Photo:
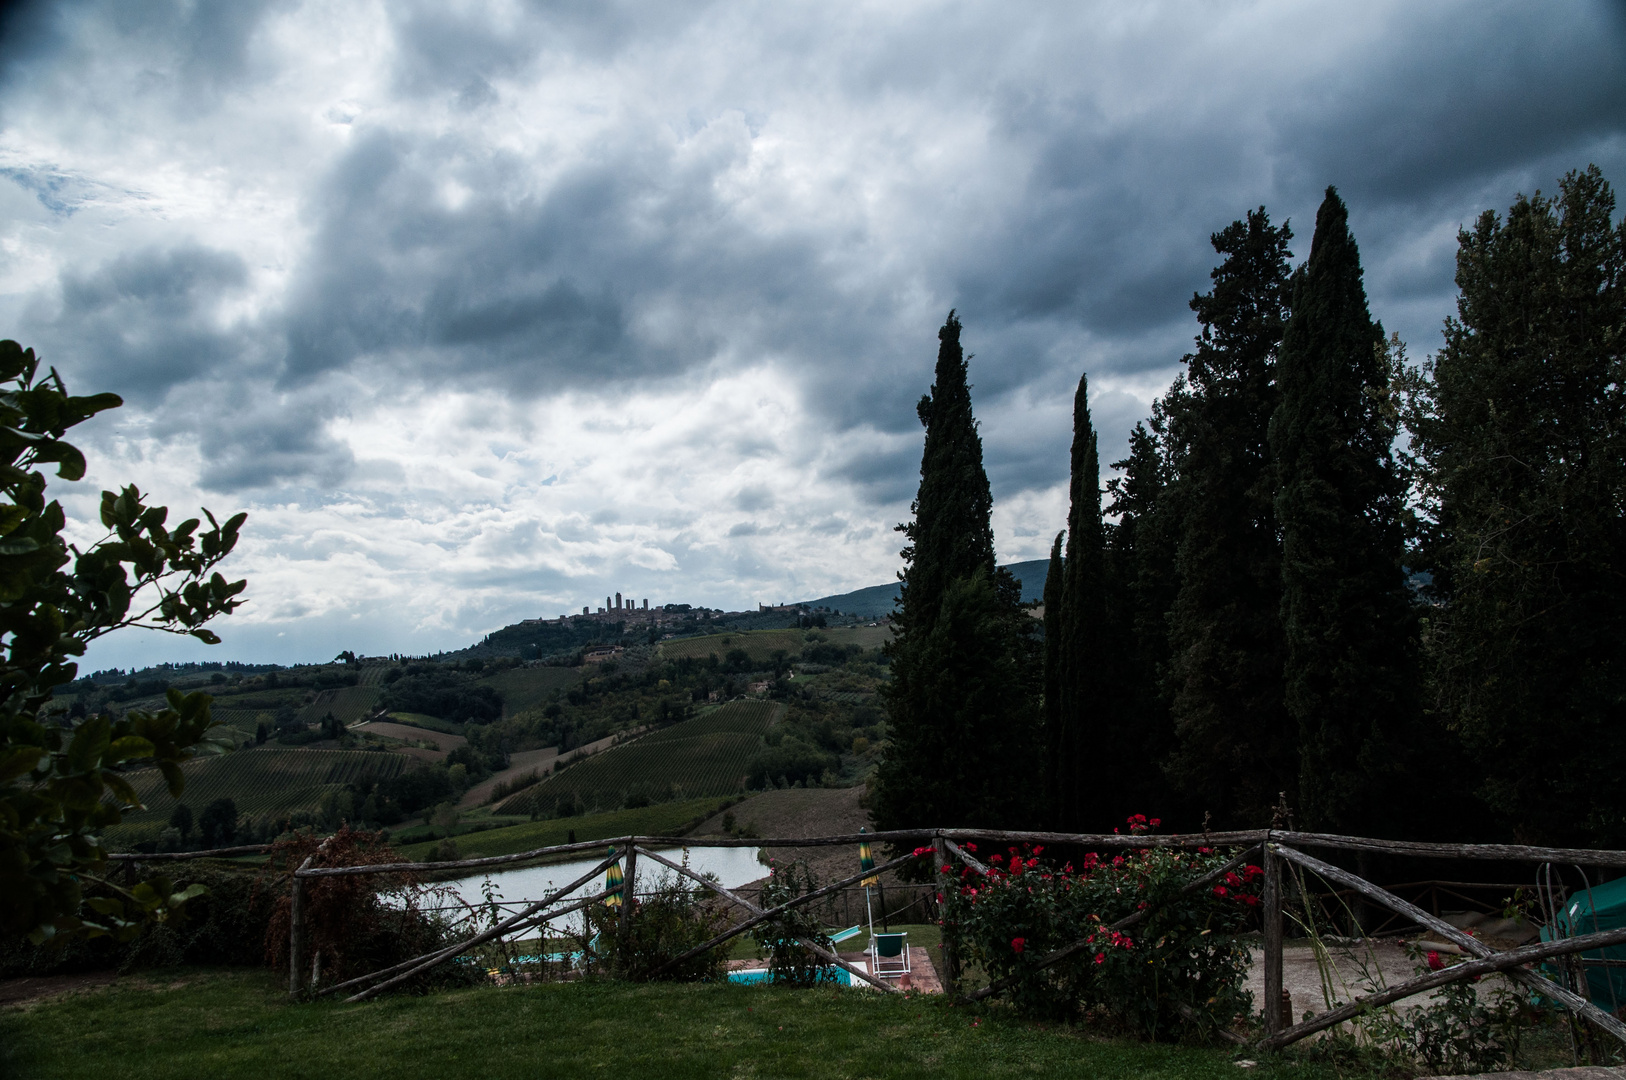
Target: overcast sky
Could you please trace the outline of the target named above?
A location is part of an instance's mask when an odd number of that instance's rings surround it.
[[[1106,462],[1174,375],[1196,329],[1187,304],[1215,261],[1208,236],[1258,204],[1293,224],[1301,259],[1324,186],[1336,183],[1349,203],[1375,314],[1421,357],[1435,349],[1452,304],[1457,228],[1590,162],[1626,181],[1626,16],[1620,3],[887,3],[153,2],[113,0],[13,7],[0,46],[0,333],[38,348],[77,392],[118,391],[127,406],[78,430],[91,458],[90,491],[134,481],[179,512],[250,513],[232,574],[249,578],[251,604],[216,627],[227,643],[212,649],[134,634],[98,645],[91,666],[190,658],[319,661],[344,648],[369,653],[457,648],[508,622],[600,605],[607,593],[731,608],[816,596],[891,579],[922,441],[913,403],[929,386],[938,328],[951,307],[963,318],[1003,561],[1042,557],[1063,519],[1072,386],[1087,369]],[[93,501],[67,497],[71,517],[91,521]]]

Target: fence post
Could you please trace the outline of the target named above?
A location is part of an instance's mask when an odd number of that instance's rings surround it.
[[[302,988],[302,973],[305,939],[304,911],[305,903],[305,883],[296,870],[292,880],[290,912],[290,960],[288,993],[291,998],[298,998]],[[302,871],[310,867],[315,857],[313,853],[297,868]]]
[[[955,887],[953,879],[943,868],[952,865],[947,847],[940,834],[934,837],[934,848],[936,863],[935,872],[943,902],[938,907],[940,925],[942,932],[941,957],[942,968],[940,975],[944,992],[950,1001],[958,1000],[958,962],[957,951],[945,915],[949,891]]]
[[[1274,851],[1268,833],[1261,847],[1263,878],[1263,946],[1264,950],[1263,993],[1264,1028],[1268,1037],[1283,1030],[1282,1004],[1283,1000],[1283,928],[1281,874],[1281,861]]]

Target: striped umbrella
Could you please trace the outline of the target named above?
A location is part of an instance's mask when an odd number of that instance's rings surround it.
[[[623,874],[620,862],[615,862],[608,867],[606,879],[606,907],[618,910],[622,903],[622,894]],[[611,855],[617,854],[613,846],[607,854]]]
[[[865,840],[860,842],[859,854],[861,871],[869,871],[874,869],[875,863],[869,842]],[[878,884],[878,876],[871,876],[863,879],[861,883],[863,887],[868,888]],[[861,826],[860,833],[867,833],[867,828]]]

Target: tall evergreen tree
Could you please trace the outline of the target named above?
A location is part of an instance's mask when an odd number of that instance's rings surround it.
[[[1429,637],[1438,699],[1480,762],[1485,796],[1504,827],[1526,842],[1620,847],[1626,839],[1626,643],[1626,250],[1626,224],[1612,225],[1615,197],[1597,167],[1567,176],[1556,199],[1519,197],[1504,221],[1488,211],[1460,239],[1456,280],[1462,292],[1420,410],[1407,424],[1430,487],[1434,529],[1426,553],[1439,599]]]
[[[1108,480],[1108,516],[1116,520],[1107,530],[1108,632],[1118,644],[1119,719],[1113,741],[1117,754],[1120,802],[1109,807],[1110,814],[1148,813],[1174,823],[1193,816],[1167,784],[1162,769],[1174,746],[1173,727],[1158,678],[1168,659],[1168,614],[1179,586],[1174,571],[1177,521],[1172,500],[1166,497],[1172,466],[1167,449],[1165,402],[1159,399],[1148,422],[1138,423],[1130,434],[1128,457],[1111,465],[1120,474]]]
[[[992,497],[982,458],[982,446],[971,404],[967,363],[960,341],[961,324],[952,310],[939,333],[940,343],[933,386],[917,403],[917,416],[926,430],[919,490],[911,508],[912,521],[898,527],[910,541],[902,553],[906,564],[900,596],[900,629],[931,624],[948,583],[955,578],[968,577],[981,569],[991,579],[997,570],[991,519]]]
[[[1089,412],[1087,375],[1083,375],[1075,390],[1073,438],[1070,457],[1070,505],[1060,604],[1057,684],[1059,707],[1051,750],[1058,779],[1053,815],[1058,827],[1064,830],[1105,829],[1116,770],[1090,769],[1088,760],[1092,747],[1105,747],[1114,737],[1115,685],[1120,676],[1107,652],[1111,644],[1106,624],[1105,536],[1101,514],[1098,443]]]
[[[1062,774],[1059,768],[1062,730],[1060,675],[1062,648],[1062,633],[1061,629],[1064,531],[1058,533],[1053,543],[1043,594],[1045,643],[1044,654],[1045,799],[1044,805],[1047,822],[1055,824],[1056,809],[1060,803]]]
[[[885,693],[892,733],[878,773],[874,815],[881,828],[960,825],[995,826],[1030,823],[1031,807],[1042,799],[1043,773],[1038,757],[1032,622],[1020,606],[1020,587],[1008,572],[996,569],[991,521],[991,495],[970,398],[966,360],[960,344],[961,325],[952,311],[941,331],[934,385],[916,409],[927,433],[912,521],[898,528],[909,538],[892,642],[888,645],[892,676]]]
[[[1405,826],[1388,818],[1402,793],[1396,783],[1403,736],[1416,718],[1415,618],[1403,571],[1402,488],[1391,451],[1396,428],[1389,405],[1389,371],[1381,327],[1369,315],[1358,252],[1344,204],[1330,186],[1318,212],[1310,259],[1295,279],[1291,318],[1283,335],[1277,372],[1280,400],[1271,430],[1271,446],[1281,475],[1275,505],[1282,536],[1282,616],[1287,647],[1285,701],[1299,729],[1299,803],[1307,826],[1328,831],[1369,832]]]
[[[1270,446],[1270,423],[1277,404],[1277,354],[1289,313],[1291,229],[1272,226],[1263,206],[1210,238],[1223,260],[1212,273],[1213,290],[1190,301],[1202,327],[1187,363],[1185,383],[1170,395],[1172,437],[1178,448],[1178,476],[1164,501],[1176,512],[1178,593],[1169,616],[1167,692],[1179,746],[1170,762],[1170,775],[1185,796],[1226,824],[1260,823],[1283,789],[1292,793],[1297,784],[1296,733],[1283,701],[1284,642],[1281,621],[1281,553],[1274,505],[1277,477]]]

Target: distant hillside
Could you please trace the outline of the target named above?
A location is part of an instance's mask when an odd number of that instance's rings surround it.
[[[871,586],[847,593],[829,596],[804,602],[811,606],[826,607],[841,612],[876,617],[888,614],[892,611],[899,593],[899,583],[894,583]],[[1048,569],[1048,560],[1035,560],[1005,566],[1022,583],[1022,598],[1025,603],[1041,600]]]

